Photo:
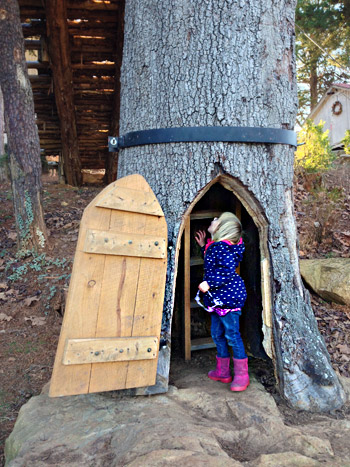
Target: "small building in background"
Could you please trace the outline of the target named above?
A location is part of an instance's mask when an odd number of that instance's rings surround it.
[[[343,140],[346,130],[350,130],[350,84],[334,83],[327,91],[310,114],[308,118],[312,120],[317,125],[321,121],[325,122],[323,129],[324,131],[329,130],[329,137],[332,150],[337,152],[337,158],[333,163],[332,168],[325,173],[323,177],[323,183],[330,189],[337,187],[342,187],[346,193],[350,193],[350,155],[345,154]]]
[[[325,122],[323,129],[329,131],[330,142],[333,150],[338,150],[343,149],[342,139],[345,137],[345,131],[350,129],[350,84],[334,83],[327,91],[310,114],[308,118],[314,121],[315,124],[319,124],[321,120]]]

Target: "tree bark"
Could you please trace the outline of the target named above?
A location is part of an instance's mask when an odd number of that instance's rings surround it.
[[[318,80],[317,69],[317,65],[318,64],[315,63],[311,64],[310,73],[310,108],[311,112],[314,109],[318,102]]]
[[[294,49],[294,0],[253,0],[225,2],[217,0],[180,2],[127,0],[125,14],[125,33],[122,72],[120,133],[155,128],[198,126],[245,126],[293,129],[297,110],[297,97]],[[280,392],[291,406],[304,410],[325,411],[341,406],[344,401],[344,393],[332,368],[325,344],[318,331],[308,295],[303,286],[299,271],[296,228],[293,213],[292,185],[293,177],[294,148],[284,145],[219,143],[180,143],[149,145],[121,150],[119,156],[118,177],[140,172],[149,182],[165,213],[169,231],[169,261],[163,322],[163,334],[170,340],[176,270],[175,246],[178,240],[183,215],[200,191],[220,173],[225,173],[238,182],[248,197],[255,199],[266,219],[268,230],[265,244],[270,258],[274,355],[274,361]],[[166,380],[169,367],[169,354],[160,352],[158,375]]]
[[[19,249],[23,250],[44,248],[47,237],[47,232],[43,217],[41,191],[42,191],[41,176],[40,146],[35,118],[32,90],[28,76],[24,50],[24,42],[18,4],[16,0],[0,0],[0,36],[3,40],[0,49],[0,84],[3,94],[6,130],[8,139],[8,151],[13,198]]]
[[[66,181],[69,185],[76,186],[80,186],[82,182],[81,164],[79,150],[76,117],[74,102],[74,91],[73,78],[70,55],[69,38],[67,20],[67,4],[66,0],[51,0],[46,2],[46,19],[48,43],[48,49],[53,73],[54,87],[56,105],[60,122],[62,145],[62,150],[63,164]]]
[[[4,110],[3,93],[2,95],[1,87],[0,90],[0,182],[8,181],[9,177],[8,168],[8,161],[7,156],[5,153],[4,135],[5,133]]]
[[[118,27],[116,35],[116,47],[115,66],[114,89],[111,120],[110,127],[110,136],[119,136],[120,101],[120,77],[122,60],[124,31],[124,15],[125,1],[123,0],[119,3],[118,18]],[[106,170],[104,179],[107,184],[113,183],[117,176],[117,164],[118,152],[108,152],[105,165]]]

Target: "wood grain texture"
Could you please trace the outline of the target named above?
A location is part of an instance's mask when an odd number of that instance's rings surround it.
[[[88,228],[84,248],[85,253],[105,254],[109,255],[130,256],[156,258],[165,258],[166,254],[166,239],[158,236],[143,235],[136,233],[127,233],[123,234],[117,233],[111,233],[107,231],[89,229]]]
[[[83,227],[79,232],[77,247],[75,255],[63,322],[51,380],[50,391],[50,397],[85,393],[89,391],[91,365],[63,366],[62,361],[66,338],[94,338],[95,334],[105,263],[105,256],[87,255],[83,250],[87,230]],[[111,211],[101,209],[96,211],[92,202],[85,210],[80,224],[90,228],[97,228],[110,222]],[[102,195],[100,193],[95,199]]]
[[[240,202],[237,202],[236,205],[236,209],[235,214],[240,221],[241,221],[242,217],[242,206]],[[236,269],[237,274],[240,274],[241,267],[240,263]]]
[[[88,229],[102,229],[113,234],[120,233],[159,235],[166,239],[167,228],[164,216],[152,216],[96,207],[96,203],[109,191],[127,186],[149,193],[151,189],[143,177],[136,175],[123,178],[105,188],[89,205],[84,212],[81,224],[64,319],[51,382],[50,395],[55,396],[121,389],[132,386],[136,380],[140,385],[154,384],[156,376],[156,365],[157,359],[136,365],[145,377],[133,377],[127,382],[130,364],[117,361],[113,362],[72,365],[63,365],[62,360],[67,339],[156,336],[159,338],[163,304],[166,266],[166,258],[160,259],[85,253],[84,248]],[[143,309],[143,315],[150,309],[153,313],[145,319],[146,325],[133,322],[141,319],[137,313],[137,309]],[[148,273],[144,274],[145,267]]]
[[[166,258],[158,260],[156,268],[154,265],[154,261],[143,257],[140,269],[138,286],[136,298],[136,303],[133,318],[133,322],[131,335],[136,336],[140,335],[147,336],[160,335],[163,312],[163,308],[165,284],[165,273],[167,266]],[[136,362],[131,362],[129,365],[126,383],[126,387],[135,387],[153,385],[156,381],[157,360],[148,361],[147,367],[142,361]],[[148,216],[146,222],[145,231],[149,234],[161,234],[167,236],[167,228],[163,218],[158,218],[154,216]],[[158,284],[162,284],[161,288]]]
[[[191,359],[191,306],[190,283],[190,241],[190,217],[187,217],[185,227],[183,238],[184,242],[184,331],[185,353],[185,360],[187,361]]]
[[[157,337],[131,337],[127,338],[105,338],[83,339],[67,339],[66,346],[62,362],[65,365],[70,365],[96,363],[137,360],[147,360],[156,358],[159,341]]]
[[[153,192],[149,193],[142,192],[133,189],[120,187],[117,193],[115,191],[107,193],[105,197],[98,202],[97,206],[126,211],[131,212],[136,212],[158,216],[163,215],[162,210]]]

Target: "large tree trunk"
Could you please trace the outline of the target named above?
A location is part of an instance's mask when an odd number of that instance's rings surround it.
[[[73,77],[71,65],[69,38],[67,20],[67,7],[66,0],[51,0],[46,2],[46,17],[48,44],[49,55],[53,72],[55,99],[60,122],[62,146],[63,167],[67,184],[74,186],[79,186],[82,184],[81,161],[80,162],[78,139],[76,117],[74,102],[74,94]]]
[[[43,217],[41,194],[41,171],[40,146],[35,118],[32,90],[28,76],[24,51],[24,42],[18,5],[16,0],[0,0],[0,35],[2,42],[0,49],[0,83],[3,93],[6,130],[8,139],[8,150],[13,197],[19,248],[23,250],[43,248],[47,237],[46,228]]]
[[[122,72],[120,135],[132,131],[156,128],[198,126],[249,126],[293,129],[297,110],[294,47],[294,0],[253,0],[225,2],[214,0],[203,2],[191,0],[179,2],[130,0],[126,2],[124,48]],[[325,344],[319,334],[309,299],[300,278],[292,193],[294,148],[284,145],[219,143],[178,143],[153,145],[124,149],[119,154],[118,177],[133,173],[141,173],[151,185],[165,213],[169,230],[169,263],[163,327],[164,334],[169,340],[174,300],[174,284],[176,273],[176,248],[181,232],[183,215],[201,190],[220,173],[232,179],[240,191],[242,202],[259,216],[266,220],[266,257],[269,263],[271,288],[264,293],[271,298],[273,337],[273,357],[281,395],[294,407],[307,410],[324,411],[343,405],[344,393],[332,368]],[[169,353],[160,353],[159,374],[167,379]]]

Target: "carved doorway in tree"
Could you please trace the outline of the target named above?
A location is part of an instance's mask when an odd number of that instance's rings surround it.
[[[241,220],[244,232],[245,249],[244,258],[240,265],[240,274],[245,281],[248,297],[243,309],[241,320],[241,331],[244,342],[249,355],[262,358],[272,355],[271,348],[271,317],[269,263],[266,246],[266,236],[267,224],[258,203],[239,181],[227,175],[220,175],[204,188],[199,193],[185,214],[182,226],[183,231],[179,253],[178,274],[176,288],[175,309],[178,314],[174,316],[176,329],[182,328],[182,344],[186,361],[190,359],[192,351],[208,348],[215,346],[210,337],[210,315],[204,310],[197,307],[194,298],[199,283],[203,276],[203,261],[200,255],[200,250],[194,239],[194,235],[197,230],[206,230],[212,219],[226,210],[235,213]]]

